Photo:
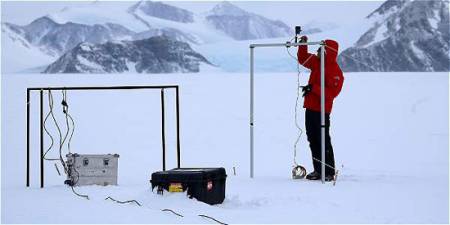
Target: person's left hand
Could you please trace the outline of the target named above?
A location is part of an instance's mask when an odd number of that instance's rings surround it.
[[[308,39],[307,36],[302,36],[300,39],[300,43],[306,43]]]
[[[310,91],[311,93],[312,87],[312,86],[313,85],[309,84],[305,86],[302,86],[302,89],[303,95],[301,96],[305,97]]]

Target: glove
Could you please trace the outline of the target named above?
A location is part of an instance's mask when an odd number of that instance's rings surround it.
[[[312,89],[312,85],[310,84],[309,84],[305,86],[302,86],[302,90],[303,94],[302,96],[304,97],[309,93],[310,93]]]
[[[302,36],[300,39],[300,43],[306,43],[308,39],[307,36]]]

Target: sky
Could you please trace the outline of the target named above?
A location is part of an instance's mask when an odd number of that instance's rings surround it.
[[[256,13],[272,19],[277,19],[282,21],[291,26],[300,25],[317,22],[324,23],[333,23],[339,25],[349,25],[356,21],[361,20],[383,3],[382,1],[261,1],[230,1],[234,4],[250,12]],[[39,17],[59,11],[66,7],[73,7],[91,4],[94,1],[1,1],[2,11],[2,22],[9,22],[21,25],[27,24]],[[218,2],[212,1],[185,1],[181,2],[177,1],[169,1],[168,4],[179,6],[195,13],[200,13],[205,12],[214,7]],[[110,2],[110,4],[123,4],[124,6],[129,5],[131,1],[124,2],[118,1]]]

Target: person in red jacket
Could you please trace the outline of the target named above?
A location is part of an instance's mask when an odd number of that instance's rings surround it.
[[[307,175],[306,179],[315,180],[321,179],[321,90],[321,78],[320,53],[321,49],[320,47],[316,55],[308,53],[307,45],[302,45],[298,47],[298,62],[305,67],[311,70],[308,85],[302,88],[304,100],[305,116],[305,122],[307,138],[311,149],[314,171]],[[330,116],[332,109],[334,99],[338,96],[342,88],[344,80],[343,74],[337,62],[338,48],[338,43],[333,40],[325,40],[325,128],[325,177],[326,182],[334,179],[335,171],[335,165],[333,149],[329,132],[330,124]],[[301,42],[307,42],[307,36],[301,36]]]

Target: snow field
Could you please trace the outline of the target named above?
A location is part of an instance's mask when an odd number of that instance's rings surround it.
[[[214,73],[209,74],[118,75],[3,75],[2,81],[2,223],[214,223],[196,215],[205,214],[227,223],[448,223],[448,73],[347,73],[343,91],[336,100],[331,120],[332,141],[340,174],[336,185],[290,179],[294,142],[297,134],[294,124],[296,73],[257,73],[255,91],[255,179],[249,179],[249,140],[248,113],[249,79],[246,73]],[[40,86],[82,86],[147,85],[180,84],[181,140],[181,166],[186,167],[225,167],[228,173],[225,203],[212,206],[185,197],[183,193],[159,195],[151,192],[149,181],[152,171],[161,170],[159,90],[136,92],[107,91],[102,93],[68,92],[69,110],[77,123],[72,145],[72,151],[82,153],[119,153],[119,187],[80,187],[75,190],[91,197],[90,202],[76,196],[62,184],[64,177],[57,176],[53,163],[46,163],[46,189],[38,189],[38,93],[32,95],[32,188],[25,188],[25,87]],[[175,149],[173,91],[166,90],[168,169],[175,166]],[[303,133],[299,148],[298,161],[310,171],[312,167],[306,137]],[[108,196],[121,200],[137,199],[144,206],[122,205],[103,200]],[[54,93],[56,112],[60,114],[60,93]],[[160,209],[169,208],[186,216],[182,218]],[[300,124],[304,123],[304,111],[300,107],[299,114]],[[300,83],[306,83],[307,75],[303,72]],[[233,176],[233,166],[238,174]]]

